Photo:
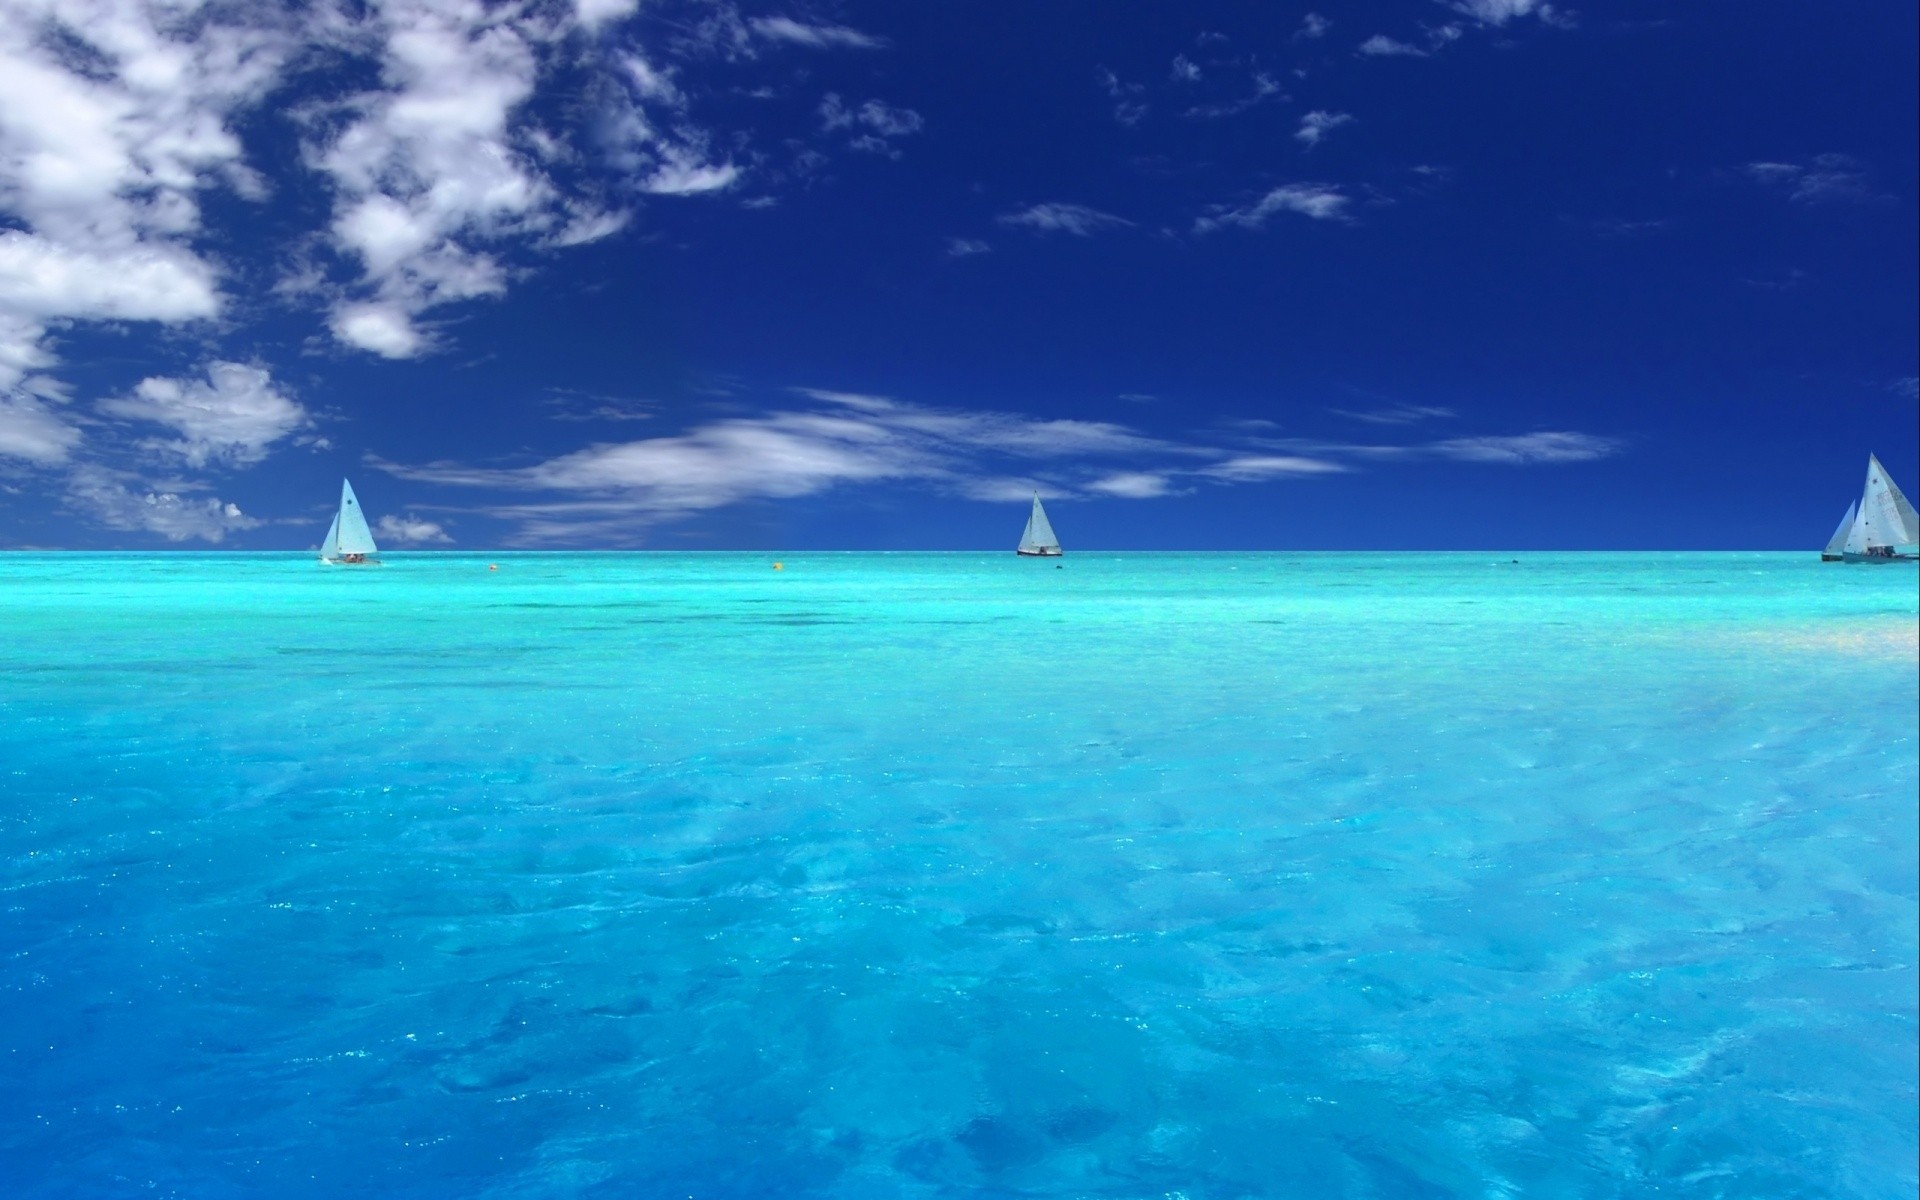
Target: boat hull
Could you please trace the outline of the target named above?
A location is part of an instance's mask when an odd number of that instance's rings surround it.
[[[1884,563],[1915,562],[1920,561],[1920,554],[1912,553],[1904,553],[1889,555],[1879,555],[1844,553],[1835,556],[1823,555],[1823,561],[1838,561],[1846,563]]]
[[[333,567],[378,567],[383,565],[378,559],[366,559],[359,561],[348,561],[340,559],[322,557],[319,561],[321,565]]]
[[[1017,556],[1026,557],[1063,557],[1063,551],[1059,549],[1043,550],[1030,550],[1020,549],[1015,551]]]

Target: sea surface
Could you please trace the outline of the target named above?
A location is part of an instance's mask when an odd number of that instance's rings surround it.
[[[1807,554],[1071,554],[1059,565],[1001,554],[792,554],[607,554],[391,554],[381,569],[324,568],[297,554],[0,555],[0,1194],[12,1196],[639,1198],[1862,1197],[1911,1200],[1916,1188],[1917,596],[1912,566],[1824,566]]]

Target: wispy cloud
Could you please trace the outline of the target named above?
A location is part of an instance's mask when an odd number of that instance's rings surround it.
[[[1079,204],[1047,202],[1003,214],[996,219],[1002,225],[1028,228],[1044,232],[1061,232],[1084,238],[1103,231],[1131,227],[1133,222],[1111,214]]]
[[[1253,439],[1261,445],[1292,452],[1376,462],[1403,460],[1440,460],[1493,465],[1540,465],[1594,461],[1618,455],[1626,449],[1626,442],[1617,438],[1572,431],[1543,431],[1514,435],[1487,435],[1450,438],[1427,442],[1400,444],[1364,444],[1333,442],[1299,438]]]
[[[1782,192],[1791,200],[1802,204],[1883,202],[1891,198],[1874,190],[1862,164],[1846,154],[1828,153],[1815,156],[1808,163],[1763,161],[1748,163],[1744,169],[1748,177],[1765,186]]]
[[[878,99],[871,99],[854,108],[847,106],[836,93],[828,93],[823,99],[819,110],[823,130],[851,130],[853,134],[848,144],[854,149],[883,154],[895,158],[901,157],[890,140],[920,132],[925,122],[916,110],[892,106]]]
[[[1138,124],[1148,111],[1148,107],[1143,98],[1145,89],[1143,84],[1123,82],[1110,70],[1103,67],[1096,72],[1096,78],[1113,102],[1113,113],[1115,120],[1124,125],[1131,126]]]
[[[402,478],[426,483],[572,495],[579,498],[555,504],[514,505],[495,513],[521,523],[522,535],[536,541],[603,535],[622,522],[630,533],[677,516],[747,501],[797,498],[848,485],[914,481],[961,495],[1000,494],[1011,480],[1030,488],[1032,464],[1045,465],[1055,487],[1077,478],[1108,481],[1100,495],[1146,494],[1144,482],[1114,482],[1127,474],[1156,474],[1149,464],[1187,463],[1216,456],[1217,450],[1151,437],[1109,422],[1033,418],[1013,413],[920,406],[870,394],[815,388],[795,388],[815,406],[710,422],[676,435],[594,446],[523,468],[492,468],[450,463],[376,465]]]
[[[1017,501],[1035,490],[1046,496],[1146,500],[1202,485],[1242,485],[1337,476],[1396,461],[1433,460],[1505,465],[1571,463],[1605,457],[1623,448],[1616,439],[1566,431],[1450,438],[1405,446],[1260,437],[1272,424],[1256,421],[1237,434],[1218,431],[1210,438],[1165,438],[1112,422],[1036,418],[1013,412],[919,405],[869,393],[798,386],[789,392],[808,401],[749,416],[711,421],[672,435],[596,445],[526,466],[498,467],[453,463],[401,464],[374,460],[379,469],[418,483],[552,496],[479,510],[518,526],[518,538],[531,544],[641,538],[649,527],[726,505],[798,498],[861,485],[909,484],[963,498]]]
[[[950,257],[969,257],[989,253],[992,248],[988,242],[978,239],[954,237],[948,240],[946,253]]]
[[[1351,115],[1323,110],[1314,110],[1304,115],[1294,137],[1310,148],[1319,144],[1328,132],[1351,123],[1355,120]]]
[[[72,471],[66,481],[66,503],[95,522],[112,529],[153,533],[171,541],[201,540],[217,544],[229,533],[255,528],[263,523],[245,514],[236,504],[210,496],[194,496],[192,487],[181,482],[149,483],[132,474],[86,463]]]
[[[1201,81],[1202,75],[1200,67],[1185,55],[1175,56],[1170,71],[1170,79],[1175,82],[1191,83]]]
[[[1371,424],[1400,426],[1421,423],[1429,420],[1451,418],[1457,415],[1453,409],[1439,406],[1400,404],[1372,410],[1329,409],[1332,413]]]
[[[1331,20],[1317,13],[1309,12],[1303,19],[1300,29],[1294,34],[1294,40],[1323,38],[1333,24]]]
[[[1435,457],[1468,462],[1516,465],[1593,461],[1619,454],[1626,445],[1619,439],[1568,431],[1545,431],[1521,435],[1451,438],[1418,448],[1418,452]]]
[[[1206,233],[1227,227],[1259,229],[1275,214],[1291,213],[1317,220],[1342,221],[1347,219],[1351,201],[1337,186],[1323,183],[1299,183],[1279,186],[1271,190],[1253,204],[1239,207],[1218,206],[1195,221],[1195,233]]]
[[[1274,97],[1284,97],[1283,89],[1273,77],[1263,72],[1256,72],[1253,77],[1253,92],[1234,100],[1190,106],[1181,114],[1189,118],[1212,119],[1234,116],[1247,111]]]
[[[1200,473],[1216,479],[1237,482],[1253,482],[1288,477],[1312,476],[1343,473],[1353,470],[1349,465],[1328,459],[1298,455],[1239,455],[1202,469]]]
[[[807,23],[783,16],[752,18],[747,24],[753,33],[764,39],[815,48],[840,48],[875,49],[885,45],[884,40],[849,27]]]

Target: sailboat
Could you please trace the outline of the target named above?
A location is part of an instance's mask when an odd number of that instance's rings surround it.
[[[1060,557],[1063,553],[1036,491],[1033,498],[1031,513],[1016,552],[1019,556]]]
[[[378,551],[360,506],[349,481],[343,480],[339,507],[320,548],[321,562],[331,565],[378,565],[376,558]]]
[[[1861,498],[1851,506],[1822,553],[1822,561],[1863,562],[1913,561],[1920,558],[1920,519],[1911,503],[1889,477],[1876,456],[1870,455],[1866,481]]]

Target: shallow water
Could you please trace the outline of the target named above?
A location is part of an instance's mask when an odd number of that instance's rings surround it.
[[[1909,566],[1825,566],[1799,555],[1071,555],[1060,568],[1007,555],[793,555],[774,573],[769,555],[393,555],[381,570],[325,569],[295,555],[3,555],[0,574],[0,1190],[14,1196],[953,1197],[1911,1197],[1916,1186],[1916,575]]]

